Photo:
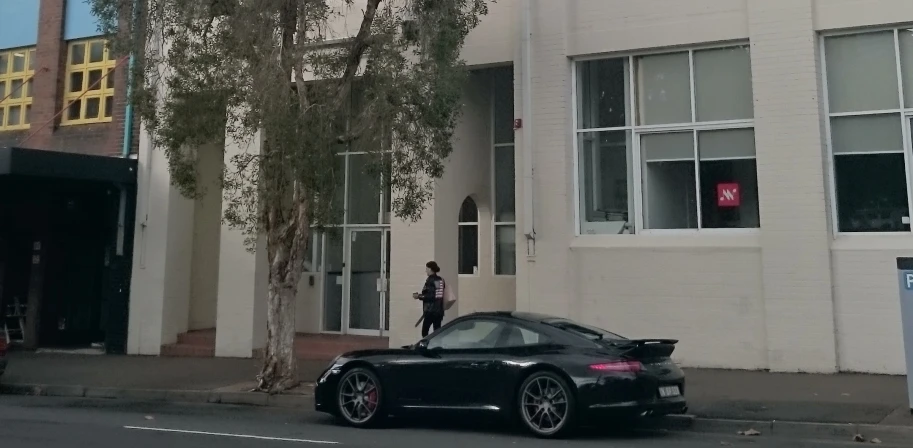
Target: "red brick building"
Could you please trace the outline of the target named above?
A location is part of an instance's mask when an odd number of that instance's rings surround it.
[[[80,347],[122,352],[126,334],[126,317],[132,249],[132,227],[134,215],[136,172],[135,150],[138,122],[126,125],[128,61],[111,53],[86,0],[0,0],[0,319],[0,336],[19,341],[27,348],[50,347]],[[134,131],[125,136],[128,127]]]

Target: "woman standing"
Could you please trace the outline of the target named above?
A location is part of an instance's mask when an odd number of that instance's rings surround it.
[[[442,277],[439,276],[440,268],[435,261],[429,261],[426,265],[426,274],[428,276],[420,293],[413,293],[413,298],[422,301],[423,305],[422,338],[426,337],[429,333],[429,329],[433,326],[433,330],[436,331],[440,328],[444,316],[445,308],[445,283]]]

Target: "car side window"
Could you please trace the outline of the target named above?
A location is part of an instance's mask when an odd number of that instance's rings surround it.
[[[467,349],[492,348],[496,347],[498,340],[501,335],[504,325],[500,322],[485,320],[468,320],[459,323],[430,338],[428,344],[428,349]]]
[[[538,332],[512,324],[506,324],[504,332],[498,343],[498,347],[520,347],[540,344],[544,344],[550,342],[546,336]]]

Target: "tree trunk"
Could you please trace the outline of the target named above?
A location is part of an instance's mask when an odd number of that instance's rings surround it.
[[[297,284],[288,284],[274,281],[278,276],[271,275],[268,294],[267,323],[267,338],[263,364],[261,372],[258,376],[259,383],[258,388],[262,391],[274,394],[293,388],[298,385],[297,366],[294,347],[296,321],[295,316],[295,304],[297,289]]]
[[[274,394],[280,393],[298,385],[297,366],[294,347],[296,324],[296,297],[299,283],[303,270],[303,262],[309,228],[304,214],[305,204],[298,205],[299,213],[293,227],[289,228],[287,233],[274,231],[267,239],[267,250],[270,255],[268,299],[267,308],[267,335],[263,366],[258,378],[258,390]]]

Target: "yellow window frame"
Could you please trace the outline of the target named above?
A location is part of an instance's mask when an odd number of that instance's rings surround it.
[[[26,129],[30,128],[30,113],[33,100],[32,79],[34,75],[35,53],[35,47],[22,47],[13,49],[0,50],[0,132]],[[12,122],[15,114],[16,123]]]
[[[114,98],[114,72],[116,61],[109,52],[106,39],[88,39],[68,42],[64,89],[64,102],[60,125],[76,125],[111,122],[113,118]]]

